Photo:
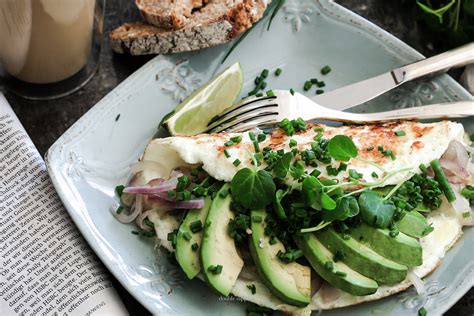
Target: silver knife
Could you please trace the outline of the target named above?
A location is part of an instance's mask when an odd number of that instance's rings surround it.
[[[435,56],[395,69],[387,73],[346,86],[313,97],[310,99],[323,106],[338,110],[342,110],[350,108],[368,101],[386,92],[395,88],[404,83],[423,76],[443,72],[454,67],[461,67],[468,64],[474,63],[474,41],[463,46]]]

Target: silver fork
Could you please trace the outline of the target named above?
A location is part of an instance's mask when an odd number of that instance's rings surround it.
[[[281,90],[274,90],[273,95],[259,98],[248,98],[243,100],[229,109],[218,117],[211,121],[206,132],[219,132],[223,131],[234,132],[239,132],[252,129],[258,127],[274,125],[286,118],[291,120],[300,117],[307,121],[319,119],[324,120],[358,123],[366,123],[381,122],[402,119],[423,119],[446,118],[457,118],[461,117],[474,116],[474,101],[465,101],[424,106],[374,113],[364,113],[360,114],[344,112],[331,109],[322,106],[316,103],[307,97],[299,93],[292,95],[289,91]]]

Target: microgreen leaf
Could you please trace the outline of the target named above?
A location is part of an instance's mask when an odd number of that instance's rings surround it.
[[[287,191],[284,191],[280,189],[280,190],[277,191],[275,195],[274,206],[275,212],[278,217],[279,218],[283,220],[287,219],[287,216],[283,207],[281,204],[281,202],[283,198],[287,193]]]
[[[317,178],[312,176],[309,176],[304,179],[302,187],[302,195],[304,200],[307,205],[314,209],[318,210],[322,210],[321,199],[322,189],[322,185]]]
[[[291,152],[287,152],[279,159],[277,161],[273,170],[276,176],[281,178],[285,178],[287,175],[290,169],[290,165],[293,158],[293,154]]]
[[[396,208],[391,202],[387,201],[379,194],[371,190],[367,190],[360,195],[358,200],[360,208],[360,212],[363,220],[368,224],[375,227],[380,228],[385,228],[389,226],[391,222]]]
[[[327,193],[323,192],[322,191],[321,198],[321,205],[323,209],[328,210],[333,210],[335,209],[337,205],[336,203]]]
[[[357,157],[358,153],[357,148],[352,140],[348,137],[344,135],[337,135],[329,140],[328,147],[328,151],[331,156],[336,160],[342,161],[346,162],[353,158]]]
[[[301,178],[304,174],[304,168],[303,164],[299,161],[297,160],[291,168],[290,166],[290,173],[293,178],[297,180]]]
[[[253,209],[263,208],[272,203],[275,193],[276,187],[272,177],[267,171],[263,170],[255,171],[248,168],[240,169],[231,181],[231,190],[233,199],[244,207],[248,209],[252,208]]]

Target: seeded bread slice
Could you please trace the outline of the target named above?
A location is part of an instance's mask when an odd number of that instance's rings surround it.
[[[175,29],[182,28],[194,10],[201,8],[209,0],[135,0],[136,4],[146,22],[161,28]]]
[[[139,22],[133,23],[127,23],[112,31],[109,36],[112,49],[118,53],[129,53],[133,55],[158,54],[165,54],[196,50],[226,43],[250,27],[261,18],[270,0],[209,0],[207,4],[198,10],[195,10],[180,29],[168,29]]]

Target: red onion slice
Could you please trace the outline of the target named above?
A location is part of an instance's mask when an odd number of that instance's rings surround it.
[[[153,195],[153,194],[165,192],[176,189],[176,187],[178,183],[178,179],[177,178],[173,178],[162,182],[157,186],[153,187],[148,186],[141,186],[129,187],[125,188],[123,192],[128,193],[136,194]]]
[[[147,231],[151,231],[154,229],[143,222],[151,213],[155,212],[155,210],[149,210],[140,214],[137,218],[135,222],[142,230]]]
[[[135,201],[135,202],[132,206],[129,213],[126,209],[121,213],[119,214],[118,215],[116,211],[112,212],[119,222],[126,224],[133,222],[142,212],[143,201],[142,200],[143,196],[141,195],[137,195]]]
[[[448,179],[452,183],[461,183],[470,176],[467,170],[467,166],[469,161],[469,157],[468,152],[465,146],[458,141],[454,140],[450,142],[450,143],[446,151],[440,159],[440,164],[444,170]]]
[[[194,199],[196,200],[192,200],[177,202],[174,206],[175,209],[199,209],[204,207],[204,199]]]

